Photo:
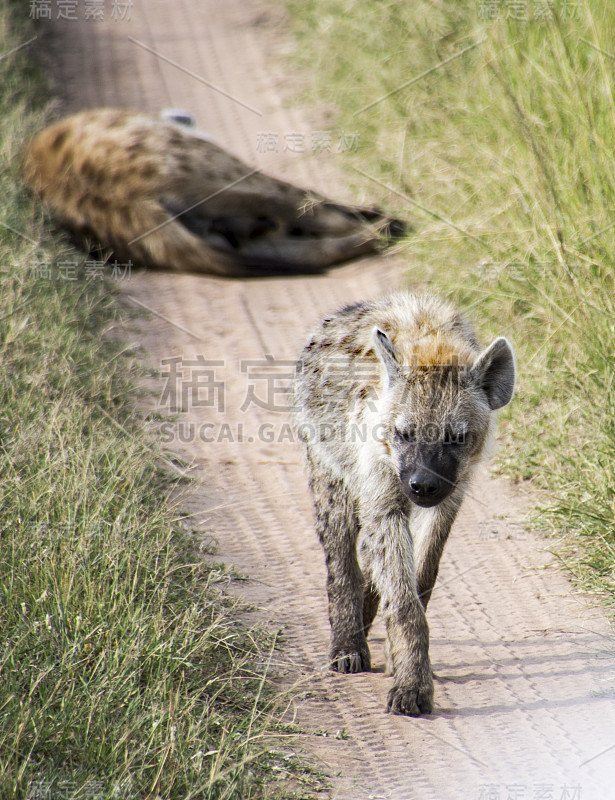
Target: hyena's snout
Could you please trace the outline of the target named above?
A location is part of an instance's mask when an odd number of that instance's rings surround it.
[[[430,506],[434,505],[442,499],[442,482],[440,477],[427,470],[417,470],[408,477],[407,482],[407,491],[409,496],[417,505],[424,506]]]
[[[401,470],[399,476],[403,491],[413,503],[421,507],[433,507],[449,496],[455,487],[456,470],[448,468],[436,462],[414,464]]]

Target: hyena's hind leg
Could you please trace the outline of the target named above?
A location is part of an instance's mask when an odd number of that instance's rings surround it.
[[[380,600],[380,595],[372,583],[368,583],[365,587],[363,601],[363,620],[365,636],[367,636],[378,611]]]
[[[331,642],[329,652],[329,664],[331,669],[344,673],[353,673],[370,670],[371,662],[364,629],[363,610],[363,595],[364,579],[357,559],[356,544],[359,531],[359,523],[353,503],[343,483],[309,458],[310,483],[314,500],[317,532],[325,553],[331,634]]]

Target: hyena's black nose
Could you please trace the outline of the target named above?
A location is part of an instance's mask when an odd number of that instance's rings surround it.
[[[441,482],[437,475],[429,472],[416,472],[409,478],[409,486],[411,493],[419,499],[429,499],[438,494],[441,488]]]

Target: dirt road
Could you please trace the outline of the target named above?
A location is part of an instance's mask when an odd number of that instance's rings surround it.
[[[242,591],[260,607],[259,618],[284,629],[287,679],[300,679],[302,693],[295,706],[299,720],[314,735],[301,737],[300,744],[331,776],[332,799],[445,800],[606,800],[615,796],[615,679],[612,638],[602,613],[574,591],[553,564],[545,543],[519,524],[524,500],[517,489],[482,473],[455,526],[429,610],[432,659],[436,675],[436,712],[420,720],[389,716],[383,712],[390,679],[383,674],[383,627],[378,623],[371,637],[374,673],[340,677],[324,669],[328,638],[323,557],[313,532],[312,512],[298,447],[289,441],[283,389],[308,329],[325,311],[404,285],[404,263],[391,257],[366,260],[319,278],[241,282],[186,275],[135,273],[121,285],[125,293],[154,312],[137,337],[146,350],[148,363],[167,374],[159,386],[161,411],[185,408],[171,431],[172,447],[190,463],[198,486],[190,505],[196,525],[217,539],[221,558],[254,578]],[[86,19],[88,3],[77,3],[74,19],[41,20],[37,44],[56,80],[64,112],[107,104],[153,111],[170,106],[192,110],[201,128],[251,164],[350,201],[336,168],[335,149],[348,144],[352,132],[336,130],[322,112],[299,111],[284,104],[295,88],[269,50],[292,47],[281,9],[257,0],[153,0],[105,4],[105,20]],[[330,132],[333,154],[300,154],[312,149],[312,133]]]

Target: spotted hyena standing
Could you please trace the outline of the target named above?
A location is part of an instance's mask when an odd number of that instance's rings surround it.
[[[37,136],[25,153],[24,175],[29,185],[43,198],[61,223],[73,232],[113,250],[117,258],[147,266],[228,276],[255,276],[273,274],[320,272],[335,264],[378,250],[386,235],[402,235],[405,225],[373,209],[341,205],[251,168],[198,131],[176,121],[185,119],[178,113],[168,120],[119,109],[97,109],[76,114],[54,124]]]
[[[495,410],[511,401],[516,376],[513,349],[505,338],[499,338],[482,351],[469,324],[449,305],[437,299],[400,293],[384,299],[350,306],[323,320],[302,352],[294,388],[295,427],[305,444],[318,533],[325,552],[331,629],[330,665],[340,673],[370,670],[370,654],[366,638],[380,604],[385,615],[388,638],[388,665],[395,678],[388,699],[388,710],[413,716],[433,709],[433,682],[428,652],[429,640],[425,610],[435,582],[443,549],[475,466],[479,462],[492,428]]]

